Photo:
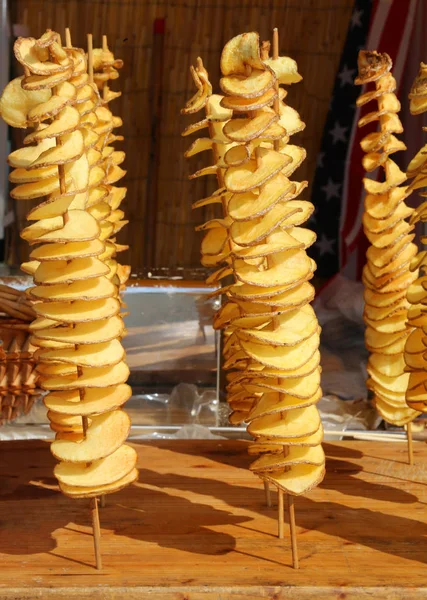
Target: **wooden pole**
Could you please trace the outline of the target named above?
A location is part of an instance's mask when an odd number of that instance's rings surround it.
[[[278,535],[279,539],[283,539],[284,537],[284,493],[283,489],[279,488],[278,489]]]
[[[102,570],[102,564],[101,549],[100,545],[101,537],[99,516],[98,505],[98,498],[93,498],[91,502],[92,520],[93,533],[95,554],[96,562],[96,570]]]
[[[406,425],[407,444],[408,452],[408,459],[409,465],[413,465],[414,461],[413,456],[413,445],[412,426],[412,422],[411,422]]]
[[[299,569],[299,562],[297,540],[296,527],[295,516],[294,497],[289,494],[287,495],[288,501],[288,510],[290,530],[291,538],[292,551],[293,569]]]
[[[272,506],[271,493],[269,483],[268,481],[264,481],[265,498],[266,504],[269,508],[270,507]]]

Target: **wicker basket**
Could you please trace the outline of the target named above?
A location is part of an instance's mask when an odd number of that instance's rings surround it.
[[[20,415],[28,413],[36,399],[41,396],[41,390],[37,386],[37,374],[35,369],[34,348],[30,343],[30,334],[29,325],[35,315],[24,293],[4,285],[0,285],[0,424],[11,421]]]

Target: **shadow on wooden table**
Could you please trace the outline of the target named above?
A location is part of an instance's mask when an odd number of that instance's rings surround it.
[[[175,445],[164,465],[170,465],[170,472],[141,468],[139,483],[108,498],[106,507],[101,512],[102,527],[106,535],[117,535],[195,554],[223,555],[236,550],[236,537],[233,527],[253,524],[256,513],[263,513],[276,520],[276,509],[265,507],[263,488],[239,484],[239,469],[247,469],[246,443],[236,445],[218,442],[200,456],[200,446],[197,441]],[[313,530],[345,540],[349,545],[366,546],[384,553],[427,562],[425,550],[426,523],[389,511],[391,501],[406,505],[417,502],[416,496],[399,488],[354,477],[363,470],[359,464],[344,460],[341,451],[339,461],[332,458],[322,488],[327,490],[327,502],[321,489],[296,500],[297,522],[301,534]],[[55,463],[45,444],[31,453],[15,453],[13,470],[6,461],[0,466],[0,553],[21,555],[53,552],[57,555],[55,533],[60,529],[70,532],[71,537],[91,534],[87,501],[73,501],[59,493],[53,478],[46,478],[46,473],[51,473]],[[173,457],[180,453],[192,455],[199,445],[200,462],[191,462],[184,468],[195,475],[188,476],[175,470]],[[225,472],[226,480],[217,480],[218,462],[231,466]],[[384,511],[371,509],[372,503],[363,504],[363,498],[383,503]],[[78,538],[74,537],[69,560],[77,562],[75,548]],[[150,442],[149,446],[162,448],[164,443]],[[345,456],[356,458],[352,449]],[[391,530],[395,543],[389,544]],[[362,498],[356,505],[353,496]]]

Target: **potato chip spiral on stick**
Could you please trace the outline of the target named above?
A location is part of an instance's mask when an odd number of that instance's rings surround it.
[[[427,291],[426,260],[427,252],[424,248],[411,260],[411,270],[415,273],[419,270],[419,276],[408,288],[407,296],[410,306],[408,313],[408,320],[414,329],[406,340],[404,357],[406,365],[406,369],[409,373],[409,383],[406,394],[406,402],[410,408],[423,413],[427,413],[427,337]],[[414,82],[409,96],[410,100],[410,110],[413,115],[421,114],[427,110],[427,65],[421,63],[420,70]],[[414,190],[427,187],[427,146],[424,146],[417,154],[409,164],[407,171],[408,178],[412,179],[411,186]],[[427,222],[427,201],[423,201],[411,216],[411,223]],[[420,240],[422,245],[427,245],[427,237],[423,233]],[[423,197],[427,197],[426,191],[419,193]]]
[[[117,298],[117,287],[111,282],[111,269],[102,258],[106,251],[105,236],[98,222],[89,209],[108,196],[108,190],[103,184],[104,170],[98,166],[102,153],[95,149],[100,134],[92,128],[99,95],[88,79],[84,52],[74,48],[61,48],[59,34],[48,31],[40,40],[19,38],[15,44],[15,55],[24,67],[26,75],[19,80],[29,103],[23,111],[21,127],[35,126],[23,142],[33,145],[15,151],[9,157],[9,163],[16,168],[10,175],[11,181],[18,184],[11,193],[16,200],[48,197],[27,214],[31,224],[22,231],[22,237],[35,247],[25,268],[33,274],[35,286],[28,291],[38,318],[31,324],[42,388],[49,392],[45,398],[51,428],[57,433],[50,449],[59,462],[54,471],[63,493],[73,498],[92,498],[97,567],[101,568],[97,497],[121,489],[137,478],[135,450],[124,444],[130,428],[130,419],[121,408],[132,392],[126,382],[129,372],[120,340],[124,327]],[[8,92],[9,83],[0,102],[3,118],[9,122],[3,107],[14,102]],[[33,99],[31,90],[44,91],[44,98]]]
[[[367,260],[363,271],[364,295],[365,303],[364,318],[366,325],[365,341],[370,354],[367,368],[369,375],[367,385],[373,392],[375,406],[384,420],[398,426],[407,425],[409,460],[412,465],[412,452],[410,423],[419,413],[408,407],[404,399],[410,375],[405,371],[404,347],[413,325],[408,311],[409,303],[406,297],[406,292],[417,276],[417,270],[411,271],[409,267],[418,247],[412,242],[414,226],[408,222],[414,211],[403,202],[412,192],[412,186],[402,185],[406,180],[406,176],[389,156],[407,146],[394,135],[403,131],[398,115],[400,104],[395,95],[396,83],[391,73],[392,63],[389,55],[366,51],[359,51],[359,72],[356,84],[376,83],[374,89],[366,91],[357,100],[358,106],[363,106],[369,102],[376,102],[377,108],[359,120],[359,128],[371,122],[379,122],[379,130],[362,138],[361,146],[364,151],[363,166],[368,173],[380,167],[384,169],[386,179],[382,182],[367,178],[363,179],[366,193],[363,221],[365,233],[371,245],[367,251]]]
[[[324,475],[323,431],[316,403],[321,397],[320,383],[319,326],[310,302],[315,294],[310,282],[316,264],[307,256],[306,249],[316,240],[313,231],[300,227],[314,210],[309,202],[296,199],[308,183],[290,181],[290,177],[305,158],[305,149],[288,143],[290,136],[305,127],[297,112],[283,102],[287,93],[278,85],[301,81],[293,59],[278,56],[278,39],[275,31],[272,58],[268,58],[268,44],[264,43],[261,52],[257,33],[240,34],[225,45],[221,58],[223,97],[213,96],[200,70],[192,72],[199,91],[183,111],[189,112],[208,104],[222,107],[183,133],[189,133],[210,126],[210,138],[196,139],[186,156],[215,147],[215,165],[201,170],[194,175],[217,173],[220,168],[224,184],[212,197],[199,201],[196,206],[222,202],[224,213],[223,219],[214,219],[201,227],[208,231],[202,243],[202,264],[223,265],[209,280],[216,281],[232,273],[235,282],[219,291],[227,295],[227,301],[216,315],[214,326],[226,330],[225,367],[234,370],[228,377],[228,401],[233,411],[231,418],[233,423],[248,422],[248,432],[257,439],[250,447],[251,454],[262,454],[250,467],[263,480],[273,483],[279,490],[279,536],[283,537],[283,492],[288,493],[294,566],[298,566],[292,497],[307,492],[321,481]]]

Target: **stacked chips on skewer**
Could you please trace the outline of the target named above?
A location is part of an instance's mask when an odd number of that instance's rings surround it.
[[[423,249],[412,259],[410,269],[419,276],[408,288],[407,296],[410,306],[408,313],[408,321],[414,329],[407,339],[404,354],[406,369],[409,373],[409,381],[406,393],[406,402],[410,408],[423,413],[427,413],[427,285],[426,266],[427,250]],[[410,94],[410,110],[413,115],[423,114],[427,109],[427,65],[421,63],[419,72],[412,86]],[[414,190],[427,187],[427,145],[424,145],[408,165],[407,174],[411,180],[411,186]],[[427,222],[427,201],[423,201],[414,212],[411,217],[411,223]],[[422,233],[420,241],[424,247],[427,243],[427,236]],[[427,193],[423,191],[419,196],[426,197]],[[426,132],[427,127],[422,127]]]
[[[31,223],[21,234],[33,247],[31,261],[25,265],[26,271],[33,274],[35,286],[28,291],[38,318],[31,325],[42,387],[49,392],[45,398],[49,419],[56,438],[50,449],[60,462],[54,469],[62,491],[72,497],[94,497],[120,489],[136,479],[136,452],[124,443],[130,428],[129,416],[120,408],[132,393],[126,382],[129,373],[120,339],[124,329],[113,273],[108,263],[107,234],[94,214],[109,197],[102,160],[102,119],[96,116],[101,103],[96,87],[89,82],[84,51],[74,48],[62,48],[58,33],[49,31],[39,39],[19,38],[15,44],[15,55],[26,71],[24,77],[6,87],[0,102],[2,115],[9,124],[33,128],[24,141],[27,146],[12,153],[8,161],[15,167],[10,180],[18,185],[11,192],[16,200],[44,198],[27,216]],[[8,116],[18,106],[19,117],[12,123]],[[16,103],[16,88],[27,103]]]
[[[314,232],[300,226],[308,219],[314,208],[308,201],[296,199],[308,183],[292,181],[290,177],[305,158],[305,149],[289,143],[290,136],[305,128],[298,113],[284,102],[286,91],[278,84],[290,84],[302,80],[292,59],[278,56],[277,43],[272,58],[268,58],[268,43],[260,49],[258,33],[248,33],[233,38],[224,48],[221,58],[223,96],[214,95],[201,60],[192,72],[198,91],[182,112],[192,113],[206,106],[206,118],[186,129],[184,135],[208,129],[208,136],[195,141],[187,152],[188,157],[205,150],[213,150],[214,164],[198,171],[193,177],[216,173],[221,187],[210,197],[195,203],[196,207],[217,203],[222,204],[223,218],[213,219],[199,228],[207,232],[202,243],[202,264],[219,267],[208,281],[216,282],[232,274],[234,282],[220,290],[228,299],[215,317],[215,327],[225,330],[225,368],[230,369],[228,391],[233,423],[248,422],[248,431],[257,439],[250,447],[251,454],[262,454],[250,467],[259,476],[291,495],[303,494],[320,482],[324,476],[323,431],[316,403],[321,397],[320,381],[319,326],[310,302],[315,294],[310,282],[316,266],[305,251],[315,240]]]
[[[405,369],[404,352],[405,343],[413,327],[406,292],[417,277],[417,271],[409,268],[418,249],[414,242],[414,226],[409,222],[414,211],[404,203],[412,191],[412,186],[404,185],[407,177],[389,156],[397,151],[405,149],[405,144],[394,135],[402,132],[403,128],[398,116],[400,104],[395,95],[396,82],[391,73],[392,63],[388,55],[375,52],[359,51],[359,75],[355,82],[360,85],[375,83],[374,88],[361,95],[356,103],[361,106],[374,101],[375,109],[359,120],[360,127],[372,122],[379,122],[379,129],[363,138],[361,145],[365,153],[363,165],[368,173],[380,168],[384,170],[385,181],[364,178],[366,194],[363,222],[366,235],[371,245],[367,252],[367,262],[363,271],[365,307],[364,316],[366,327],[365,341],[370,354],[367,368],[369,375],[367,385],[373,392],[373,400],[380,415],[388,422],[398,426],[410,423],[419,413],[406,406],[405,399],[409,376]]]

